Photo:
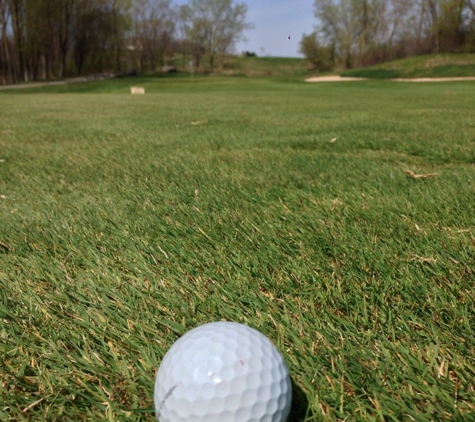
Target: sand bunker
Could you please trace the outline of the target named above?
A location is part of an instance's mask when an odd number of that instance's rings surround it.
[[[344,77],[337,75],[330,75],[326,76],[314,77],[306,79],[306,82],[330,82],[349,81],[358,81],[367,80],[366,78],[352,77]]]
[[[440,82],[463,81],[475,81],[475,77],[441,77],[439,78],[410,78],[412,79],[405,78],[385,79],[385,80],[401,82]],[[314,77],[306,79],[306,82],[331,82],[352,81],[371,80],[366,78],[350,77],[344,77],[337,75],[327,75],[329,76]]]

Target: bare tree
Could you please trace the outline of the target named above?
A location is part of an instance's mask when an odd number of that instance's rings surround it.
[[[195,62],[195,66],[198,67],[204,53],[207,55],[210,69],[213,70],[217,59],[219,66],[223,65],[225,57],[236,43],[242,38],[245,30],[252,26],[246,22],[247,6],[243,3],[234,4],[234,0],[191,0],[189,4],[181,7],[180,12],[180,18]]]
[[[138,51],[140,55],[140,67],[142,71],[145,70],[145,65],[148,61],[150,70],[155,70],[158,65],[163,65],[169,55],[175,29],[175,16],[171,6],[171,0],[136,0],[133,11],[134,21],[134,42],[133,49]]]
[[[342,66],[346,68],[352,67],[352,62],[353,56],[356,52],[357,41],[360,30],[358,18],[355,12],[354,4],[354,0],[341,0],[337,1],[331,0],[315,0],[314,4],[315,16],[320,20],[320,31],[327,43],[335,46],[336,52],[340,58]]]
[[[73,12],[75,8],[75,0],[57,0],[57,7],[58,19],[55,34],[59,51],[58,69],[57,73],[59,77],[64,77],[66,72],[67,60],[68,55],[71,45],[71,29],[73,17]]]
[[[23,80],[28,81],[28,75],[26,69],[24,43],[25,43],[24,39],[25,21],[25,15],[24,11],[25,7],[23,0],[9,0],[9,7],[11,14],[12,18],[12,22],[13,36],[15,46],[15,50],[18,62],[18,72],[21,76],[19,77]]]
[[[206,51],[207,30],[208,26],[206,22],[201,19],[194,17],[192,9],[189,5],[180,6],[179,13],[180,27],[184,35],[183,44],[191,55],[194,69],[199,69],[201,64],[201,60]]]
[[[428,22],[427,27],[430,34],[435,52],[438,53],[440,49],[439,48],[439,35],[438,26],[439,22],[440,0],[425,0],[425,3],[423,3],[427,12],[426,15],[428,18]]]
[[[130,0],[110,0],[108,7],[109,14],[111,21],[112,38],[115,52],[115,68],[117,72],[120,72],[122,67],[122,59],[124,40],[125,35],[131,25],[129,17],[129,13],[131,6]]]
[[[9,24],[9,11],[8,9],[9,5],[7,0],[0,0],[0,23],[2,43],[0,45],[0,60],[2,64],[2,75],[3,83],[16,83],[16,76],[14,70],[14,64],[12,59],[11,48],[7,34],[7,28]]]
[[[471,43],[475,38],[474,0],[314,0],[315,15],[319,21],[319,31],[327,45],[333,44],[342,66],[347,67],[357,64],[367,64],[410,54],[431,53],[450,51],[471,50]]]

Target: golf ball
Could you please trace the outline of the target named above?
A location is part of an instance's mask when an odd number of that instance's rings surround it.
[[[156,414],[159,422],[285,422],[289,414],[291,402],[291,384],[288,369],[281,355],[268,338],[259,332],[245,325],[231,322],[214,322],[197,327],[190,331],[175,342],[166,354],[158,370],[155,383],[154,398]]]

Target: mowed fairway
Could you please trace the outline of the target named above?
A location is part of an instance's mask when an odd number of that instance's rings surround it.
[[[156,369],[168,348],[186,331],[207,321],[228,320],[245,323],[268,335],[285,357],[295,386],[291,422],[329,421],[472,420],[475,415],[475,83],[411,84],[384,82],[317,84],[271,79],[217,78],[148,79],[113,81],[0,94],[0,420],[153,420],[153,386]],[[145,86],[147,95],[131,96],[130,85]],[[415,175],[436,174],[432,177],[412,178],[407,171]]]

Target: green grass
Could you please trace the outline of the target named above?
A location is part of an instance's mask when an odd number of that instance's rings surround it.
[[[215,75],[226,76],[272,77],[301,78],[306,76],[310,67],[306,59],[302,58],[273,57],[259,56],[248,57],[240,55],[227,56],[221,69],[219,65],[215,66],[212,73]],[[171,62],[180,71],[189,72],[188,64],[192,58],[190,57],[177,56]],[[201,71],[209,71],[208,61],[204,59],[201,64]]]
[[[382,64],[364,68],[348,70],[342,73],[343,76],[360,77],[375,79],[406,78],[433,77],[454,77],[475,76],[475,54],[440,54],[436,55],[414,56],[403,59],[382,63]]]
[[[146,96],[130,96],[128,86],[137,84],[136,78],[0,94],[0,420],[153,420],[153,385],[155,372],[164,354],[178,337],[198,324],[221,319],[246,323],[268,335],[286,358],[295,386],[291,422],[330,421],[471,420],[475,412],[475,166],[475,84],[466,82],[418,85],[377,81],[346,84],[309,84],[245,78],[143,78]],[[438,173],[435,178],[411,179],[405,172]]]
[[[283,77],[304,78],[308,74],[310,66],[306,60],[302,58],[265,57],[244,57],[234,56],[226,59],[225,65],[222,74],[227,75],[242,75],[254,77]]]

